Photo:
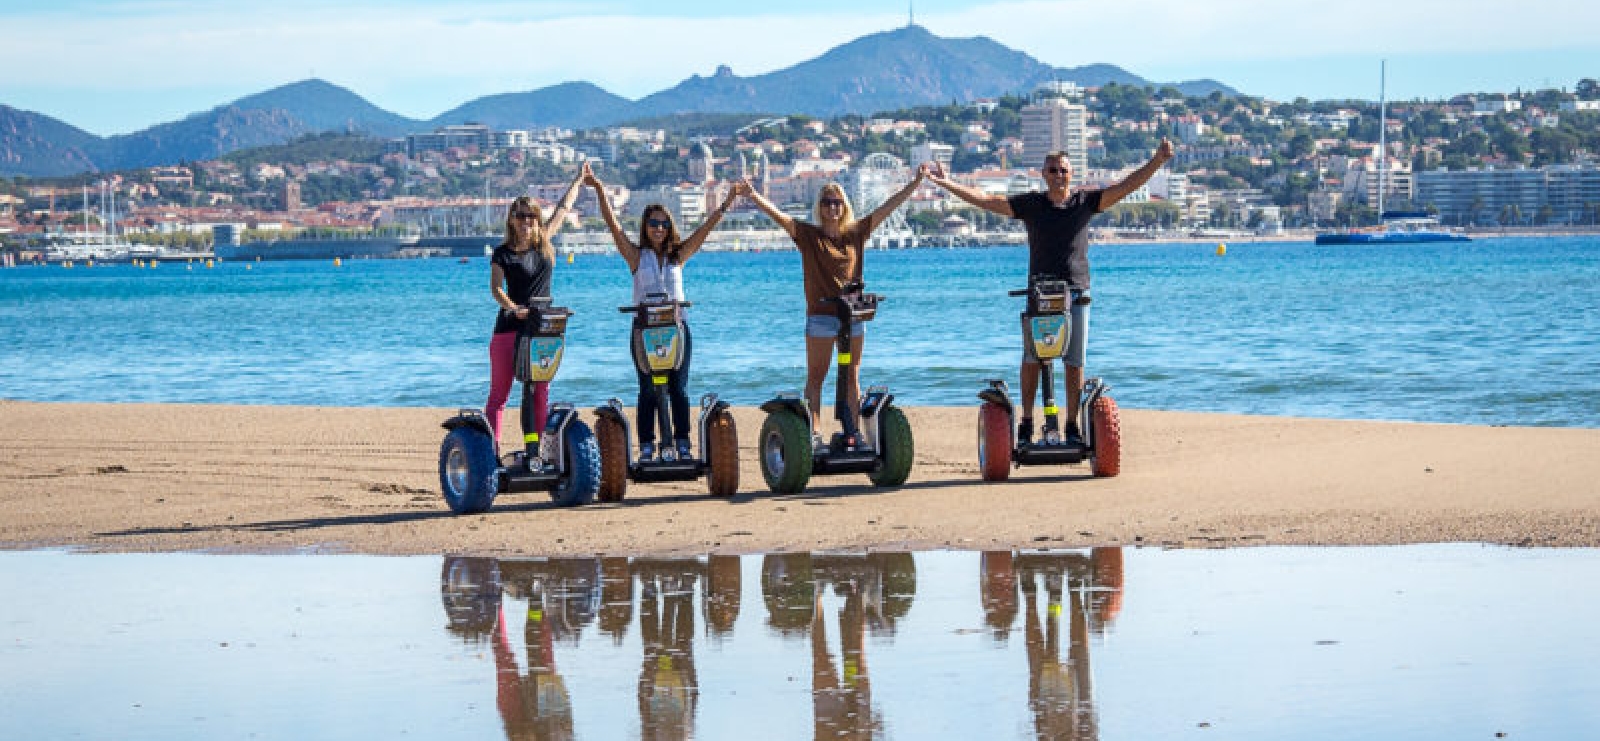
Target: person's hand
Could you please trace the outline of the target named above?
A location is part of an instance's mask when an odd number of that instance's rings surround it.
[[[938,183],[946,177],[941,164],[936,161],[924,162],[919,169],[919,174],[927,177],[936,183]]]
[[[1174,149],[1172,144],[1169,139],[1163,137],[1158,146],[1155,154],[1163,161],[1170,160],[1174,154]]]
[[[584,183],[598,189],[603,185],[593,171],[589,163],[585,161],[582,166],[581,173]]]
[[[530,311],[528,307],[518,305],[514,309],[510,310],[512,315],[519,320],[524,320],[528,318]]]

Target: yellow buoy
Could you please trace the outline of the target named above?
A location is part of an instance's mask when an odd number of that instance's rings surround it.
[[[567,263],[571,265],[574,261],[574,253],[569,252],[567,255]]]
[[[1219,243],[1216,248],[1215,254],[1218,256],[1225,256],[1227,249],[1225,243]]]
[[[336,257],[333,261],[333,265],[336,267],[341,267],[342,263],[340,258]]]

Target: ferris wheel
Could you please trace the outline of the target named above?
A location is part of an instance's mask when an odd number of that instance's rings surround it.
[[[856,211],[861,216],[876,209],[910,181],[910,170],[901,159],[890,154],[881,152],[867,155],[852,173],[855,186]],[[896,239],[909,238],[911,231],[904,214],[904,208],[892,212],[877,229],[884,235],[895,235]]]

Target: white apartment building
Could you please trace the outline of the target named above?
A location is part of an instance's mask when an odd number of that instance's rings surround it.
[[[954,147],[950,145],[936,142],[928,142],[911,147],[911,166],[916,167],[925,162],[936,162],[949,173],[954,153]]]
[[[1507,211],[1512,211],[1524,222],[1546,213],[1552,223],[1591,223],[1600,204],[1600,169],[1591,164],[1557,166],[1539,169],[1475,169],[1463,171],[1427,171],[1416,174],[1417,205],[1436,209],[1444,223],[1495,225]]]
[[[1042,167],[1045,155],[1053,151],[1065,151],[1073,171],[1079,174],[1087,170],[1087,110],[1085,106],[1071,102],[1065,98],[1054,97],[1041,99],[1020,109],[1023,140],[1023,165],[1030,168]]]
[[[661,204],[671,213],[681,234],[685,236],[700,224],[707,214],[708,187],[704,184],[683,183],[633,191],[626,213],[629,217],[642,214],[644,207],[651,204]]]
[[[1521,110],[1521,101],[1512,99],[1475,100],[1473,112],[1473,116],[1484,116]]]

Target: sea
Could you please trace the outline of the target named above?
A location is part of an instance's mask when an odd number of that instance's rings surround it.
[[[1095,244],[1088,375],[1103,378],[1123,408],[1496,425],[1600,427],[1600,236],[1487,238],[1463,244],[1317,246],[1308,242]],[[52,402],[154,402],[337,406],[470,407],[482,405],[488,387],[488,343],[494,312],[485,257],[327,261],[167,262],[156,265],[28,265],[0,271],[0,398]],[[1006,293],[1025,284],[1027,253],[1021,246],[871,251],[864,260],[867,290],[884,296],[861,358],[863,384],[887,384],[898,403],[910,406],[972,406],[988,378],[1016,380],[1021,300]],[[684,271],[694,340],[690,397],[713,392],[737,405],[754,405],[804,383],[802,269],[798,252],[702,252]],[[617,396],[631,405],[637,390],[628,350],[630,277],[620,256],[588,254],[557,264],[555,302],[573,310],[565,358],[550,396],[586,408]]]

